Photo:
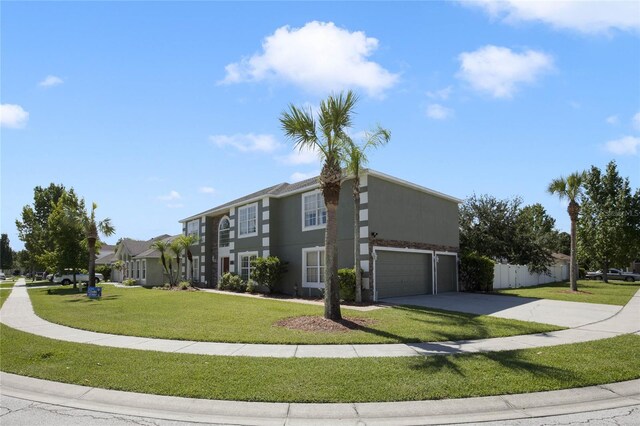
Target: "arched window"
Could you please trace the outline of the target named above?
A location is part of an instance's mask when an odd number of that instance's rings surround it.
[[[218,240],[219,238],[218,245],[220,247],[229,247],[230,224],[229,219],[225,216],[220,222],[219,227]]]

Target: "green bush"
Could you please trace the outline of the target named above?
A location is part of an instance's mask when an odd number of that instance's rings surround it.
[[[465,291],[478,291],[489,292],[493,290],[494,268],[494,262],[490,258],[473,253],[462,256],[460,267],[460,281]]]
[[[250,293],[256,293],[258,290],[258,284],[254,281],[251,279],[249,279],[247,283],[246,291]]]
[[[586,269],[581,267],[579,269],[578,275],[579,279],[585,279],[586,277]]]
[[[187,290],[191,287],[192,287],[191,283],[188,281],[181,281],[178,285],[177,287],[181,290]]]
[[[251,275],[251,279],[257,283],[263,285],[268,288],[270,292],[273,292],[286,268],[286,264],[280,261],[279,257],[270,256],[265,258],[257,258],[251,262],[252,270]]]
[[[123,285],[128,286],[133,286],[137,284],[137,281],[135,279],[131,278],[127,279],[125,279],[122,283]]]
[[[344,268],[338,270],[338,278],[340,289],[340,297],[342,300],[351,302],[355,300],[355,293],[356,277],[354,268]]]
[[[112,269],[110,265],[98,265],[94,268],[96,273],[101,273],[106,281],[110,281],[111,279],[111,273]]]
[[[247,284],[242,281],[241,277],[234,273],[225,273],[221,278],[218,284],[218,289],[223,290],[237,292],[245,292],[247,288]]]

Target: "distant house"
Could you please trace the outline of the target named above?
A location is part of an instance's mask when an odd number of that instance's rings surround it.
[[[307,296],[319,294],[325,283],[324,239],[327,215],[317,177],[292,184],[280,183],[181,220],[184,235],[195,234],[200,242],[192,247],[193,260],[183,262],[184,274],[206,286],[215,288],[221,275],[227,272],[238,273],[245,281],[251,275],[251,259],[273,255],[288,263],[288,270],[276,290],[283,293]],[[364,272],[364,297],[375,300],[386,297],[458,291],[457,265],[459,245],[458,210],[459,199],[373,170],[366,170],[361,177],[361,204],[357,258]],[[342,186],[338,214],[339,268],[354,266],[354,249],[352,179],[347,179]]]
[[[160,253],[151,247],[153,243],[159,240],[170,242],[178,236],[170,236],[166,234],[144,241],[125,238],[120,241],[113,256],[113,262],[120,261],[124,262],[121,270],[114,269],[112,272],[112,281],[120,282],[130,278],[135,279],[139,285],[148,286],[160,286],[169,280],[164,272],[163,267],[160,261]]]

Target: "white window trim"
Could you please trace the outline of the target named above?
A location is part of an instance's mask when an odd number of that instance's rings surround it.
[[[220,220],[218,224],[218,238],[217,245],[218,243],[218,248],[227,248],[231,242],[232,238],[231,233],[231,223],[229,217],[225,215]],[[221,237],[220,239],[221,233],[221,226],[226,218],[229,224],[228,233],[229,231],[229,237],[226,246],[222,246],[221,243]]]
[[[238,238],[246,238],[256,236],[258,235],[258,224],[259,226],[258,219],[258,202],[242,206],[237,209],[238,229]],[[255,230],[253,233],[241,234],[240,217],[240,212],[241,210],[250,208],[255,206],[256,212],[255,220],[256,222]]]
[[[310,226],[305,226],[305,196],[321,193],[322,192],[318,189],[312,191],[306,192],[301,194],[301,217],[302,231],[308,231],[322,229],[326,229],[326,223],[318,225]],[[325,199],[322,199],[323,204]]]
[[[247,251],[249,252],[244,252],[238,253],[238,275],[242,277],[242,258],[247,256],[251,257],[252,256],[259,257],[259,255],[257,251]],[[250,279],[252,269],[250,264],[249,263],[249,268],[248,279]]]
[[[317,246],[318,247],[302,248],[302,288],[314,288],[321,289],[325,288],[325,282],[317,283],[307,283],[307,263],[306,265],[307,258],[307,252],[325,251],[325,247]],[[325,271],[325,280],[327,276],[326,268]],[[325,255],[325,269],[326,267],[326,253]]]

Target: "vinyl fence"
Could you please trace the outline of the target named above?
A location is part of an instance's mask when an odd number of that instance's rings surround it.
[[[494,264],[494,274],[493,289],[525,287],[554,282],[568,280],[569,278],[569,265],[556,265],[549,267],[549,275],[544,274],[530,273],[527,266],[521,265],[499,264]]]

